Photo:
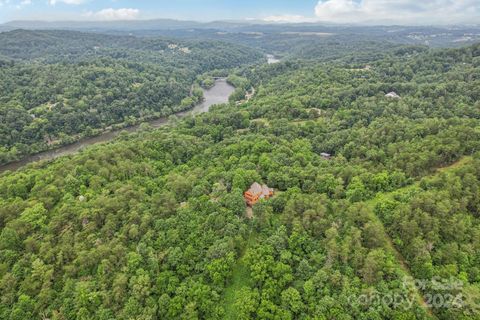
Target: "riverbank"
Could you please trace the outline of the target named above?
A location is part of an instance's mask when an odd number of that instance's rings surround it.
[[[18,161],[8,163],[4,165],[0,166],[0,174],[9,171],[15,171],[31,163],[46,160],[52,160],[59,157],[76,153],[87,146],[110,141],[117,137],[122,132],[134,132],[139,130],[142,124],[140,123],[115,130],[107,131],[95,136],[83,138],[70,144],[64,145],[58,148],[41,152],[33,155],[28,156]],[[204,100],[191,109],[172,114],[172,115],[143,122],[148,124],[154,128],[158,128],[167,124],[169,116],[175,116],[181,118],[191,114],[197,114],[207,112],[212,105],[218,104],[227,103],[230,95],[234,92],[235,88],[226,82],[226,78],[216,79],[214,87],[207,89],[202,89],[204,94]]]

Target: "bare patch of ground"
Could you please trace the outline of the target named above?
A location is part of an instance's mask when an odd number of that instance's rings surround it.
[[[252,219],[253,217],[253,211],[252,207],[247,206],[246,211],[246,216],[248,219]]]

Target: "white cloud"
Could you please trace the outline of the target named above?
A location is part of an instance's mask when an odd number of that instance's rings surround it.
[[[48,0],[48,3],[51,5],[56,5],[58,3],[62,3],[70,5],[79,5],[84,3],[88,1],[89,0]]]
[[[84,16],[91,19],[96,20],[104,20],[108,21],[121,20],[133,20],[139,18],[140,12],[138,9],[128,8],[112,9],[114,8],[108,8],[95,12],[87,12]]]
[[[16,9],[20,10],[21,9],[25,7],[26,6],[30,5],[33,2],[30,0],[22,0],[19,2],[20,3],[16,5]]]
[[[318,2],[315,11],[316,17],[321,21],[344,23],[357,23],[414,24],[438,24],[461,23],[478,23],[480,20],[480,0],[365,0],[323,0]]]
[[[26,6],[30,5],[32,2],[32,0],[21,0],[17,1],[5,0],[0,0],[0,7],[5,6],[7,6],[12,9],[13,8],[18,10],[21,9]]]

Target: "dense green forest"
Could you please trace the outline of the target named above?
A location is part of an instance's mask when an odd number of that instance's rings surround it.
[[[433,47],[460,47],[473,44],[480,40],[480,26],[473,24],[459,24],[454,26],[444,25],[429,26],[367,25],[340,25],[320,23],[265,23],[265,21],[224,21],[202,22],[160,19],[151,20],[123,21],[48,21],[14,21],[4,24],[0,24],[0,31],[5,30],[25,29],[34,30],[72,30],[123,35],[134,35],[142,37],[153,37],[164,36],[172,38],[190,39],[217,40],[238,44],[242,44],[262,50],[267,53],[293,57],[308,57],[310,53],[315,53],[317,57],[327,56],[335,58],[350,54],[362,47],[376,50],[394,45],[427,45]],[[106,41],[110,40],[105,36]]]
[[[255,50],[240,46],[228,45],[215,41],[176,41],[162,38],[144,39],[133,37],[121,37],[61,31],[26,31],[18,30],[0,34],[0,163],[8,162],[29,154],[34,153],[95,134],[116,124],[135,123],[142,119],[157,118],[190,108],[202,99],[202,91],[192,86],[197,76],[203,73],[218,69],[227,69],[261,61],[264,56]]]
[[[480,319],[480,222],[479,218],[480,196],[480,45],[458,49],[433,50],[422,47],[404,47],[373,54],[368,62],[346,59],[329,62],[294,60],[276,64],[244,67],[231,74],[228,80],[243,89],[255,88],[255,96],[246,102],[216,106],[207,113],[188,117],[166,127],[123,136],[109,144],[93,146],[76,155],[59,158],[50,163],[35,163],[17,172],[0,176],[0,318],[5,319],[436,319]],[[243,192],[256,180],[276,189],[274,198],[254,205],[252,219],[246,219]],[[458,280],[462,287],[444,289],[405,285],[405,278]],[[80,71],[70,81],[77,91],[75,79],[84,71],[88,76],[91,63],[77,65]],[[125,63],[111,58],[102,59],[102,68]],[[66,63],[44,66],[50,70],[72,68]],[[330,161],[320,156],[324,151],[333,154]],[[385,96],[394,90],[400,98]],[[442,297],[443,301],[432,301],[432,295]],[[129,75],[127,65],[119,69]],[[139,77],[143,73],[132,72],[131,77]],[[154,107],[147,101],[139,106]]]

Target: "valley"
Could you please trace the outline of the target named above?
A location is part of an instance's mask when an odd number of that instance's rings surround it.
[[[152,128],[158,128],[168,124],[168,118],[164,118],[154,119],[138,125],[128,126],[124,128],[105,132],[93,137],[81,139],[80,141],[61,147],[29,156],[21,160],[0,166],[0,174],[6,171],[15,171],[32,162],[47,161],[52,160],[58,157],[74,154],[91,145],[110,141],[122,133],[131,133],[142,129],[142,125],[145,124]],[[197,114],[207,112],[212,105],[226,103],[229,97],[235,89],[223,79],[218,79],[213,87],[209,89],[203,89],[203,101],[194,106],[191,110],[179,112],[173,115],[180,118],[190,114]]]
[[[471,320],[479,319],[480,283],[480,51],[475,26],[359,26],[311,23],[155,21],[127,21],[55,22],[16,21],[5,24],[0,35],[0,299],[0,319],[98,319],[102,320],[203,319],[372,319]],[[455,41],[468,34],[466,41]]]

